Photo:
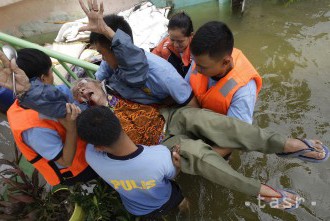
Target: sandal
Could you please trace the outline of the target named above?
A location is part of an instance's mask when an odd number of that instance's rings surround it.
[[[304,154],[315,151],[317,150],[313,147],[313,145],[309,140],[305,139],[298,139],[300,140],[308,146],[308,148],[306,149],[301,150],[293,152],[283,153],[276,153],[277,156],[287,158],[285,157],[292,158],[297,158],[304,161],[315,163],[320,163],[326,161],[329,157],[329,151],[328,147],[322,144],[323,150],[324,148],[325,155],[323,159],[317,159],[312,157],[304,156]]]
[[[292,190],[288,189],[276,189],[276,190],[270,187],[272,189],[281,195],[280,197],[272,197],[259,195],[259,197],[269,198],[273,199],[269,202],[264,201],[272,207],[270,208],[276,208],[280,209],[282,208],[278,208],[283,202],[287,202],[287,203],[292,206],[284,208],[285,211],[291,211],[298,208],[301,203],[300,197],[299,194]],[[289,199],[287,193],[290,193],[296,196],[297,196],[297,201],[296,199],[295,204],[292,204],[286,201]]]

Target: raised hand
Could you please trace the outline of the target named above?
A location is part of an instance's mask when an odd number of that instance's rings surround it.
[[[101,2],[99,6],[96,0],[87,0],[88,8],[87,8],[83,2],[83,0],[79,0],[80,5],[82,9],[85,13],[88,18],[89,22],[86,26],[80,28],[79,31],[89,31],[105,35],[107,37],[112,38],[114,34],[113,30],[109,27],[106,24],[103,19],[103,15],[104,11],[103,2]]]
[[[3,87],[13,90],[12,72],[16,73],[15,74],[16,86],[17,95],[18,94],[25,92],[29,90],[31,86],[28,78],[24,71],[19,68],[16,63],[15,59],[14,59],[10,61],[8,59],[4,53],[0,51],[0,59],[2,63],[2,66],[0,63],[0,86]]]

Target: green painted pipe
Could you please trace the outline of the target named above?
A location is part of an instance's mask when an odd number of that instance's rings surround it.
[[[99,66],[79,59],[60,53],[47,48],[45,48],[37,44],[29,42],[7,34],[0,32],[0,41],[2,41],[10,44],[15,47],[26,48],[34,48],[44,52],[45,53],[49,56],[59,60],[79,66],[87,70],[94,72],[96,72],[99,67]]]

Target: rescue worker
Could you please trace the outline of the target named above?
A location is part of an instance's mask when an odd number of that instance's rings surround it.
[[[171,17],[169,21],[168,28],[168,32],[169,36],[162,40],[157,47],[153,49],[152,53],[153,53],[163,58],[173,65],[181,76],[182,76],[184,79],[191,65],[192,57],[190,51],[190,45],[193,35],[193,26],[191,18],[184,12],[179,12]]]
[[[66,109],[67,113],[65,118],[59,119],[50,118],[35,111],[20,105],[20,103],[17,99],[7,112],[8,119],[16,144],[23,155],[42,175],[49,184],[53,186],[60,184],[68,185],[72,185],[77,182],[82,182],[90,180],[98,176],[87,163],[85,158],[86,142],[77,137],[76,120],[81,111],[79,107],[71,103],[73,98],[67,97]],[[42,83],[52,85],[54,80],[51,65],[52,67],[51,59],[44,53],[35,49],[23,49],[18,51],[17,64],[26,74],[31,81],[41,81]],[[64,92],[64,90],[70,91],[66,86],[62,85],[57,88]],[[54,88],[52,93],[58,93]],[[40,89],[40,93],[46,93],[46,92]]]
[[[248,123],[252,124],[254,107],[259,92],[262,86],[262,79],[253,66],[239,49],[234,48],[234,39],[232,33],[225,23],[213,21],[205,24],[196,32],[190,46],[195,62],[190,78],[190,82],[191,86],[200,106],[231,117],[237,118]]]

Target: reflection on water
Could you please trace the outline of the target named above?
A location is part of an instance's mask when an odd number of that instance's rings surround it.
[[[330,102],[328,98],[330,78],[329,74],[330,66],[330,2],[326,0],[311,1],[307,0],[294,1],[290,4],[284,4],[288,1],[264,0],[251,0],[246,2],[244,15],[232,15],[229,3],[212,2],[190,7],[185,9],[191,16],[196,29],[208,20],[220,20],[226,22],[233,31],[235,38],[235,46],[242,50],[263,77],[263,86],[256,106],[254,123],[263,128],[280,132],[285,135],[295,137],[308,137],[320,139],[330,146],[328,117],[330,112]],[[260,209],[256,199],[218,186],[198,177],[181,174],[179,180],[186,194],[192,202],[192,220],[325,220],[329,220],[330,196],[329,190],[330,180],[329,172],[330,162],[315,165],[302,162],[294,159],[288,160],[280,159],[272,155],[265,155],[258,153],[235,153],[230,164],[241,173],[249,177],[253,177],[272,185],[296,190],[306,200],[300,208],[290,213],[268,208]]]

